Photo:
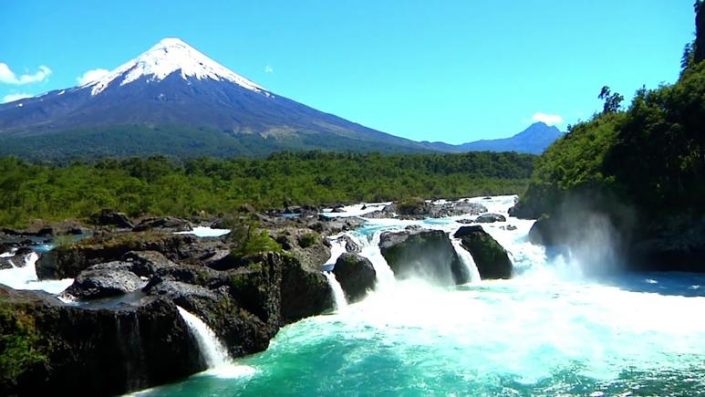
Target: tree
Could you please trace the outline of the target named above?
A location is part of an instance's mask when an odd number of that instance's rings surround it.
[[[681,61],[681,71],[684,72],[688,68],[694,63],[694,43],[692,42],[686,44],[683,53]]]
[[[703,5],[703,0],[695,0],[694,7],[696,15],[696,36],[694,44],[694,62],[697,63],[705,59],[705,14],[702,12],[705,8],[701,5]]]
[[[604,100],[603,111],[604,114],[615,113],[619,111],[621,106],[621,102],[625,99],[622,95],[618,93],[612,93],[610,88],[607,86],[603,86],[599,95],[598,94],[598,98]]]

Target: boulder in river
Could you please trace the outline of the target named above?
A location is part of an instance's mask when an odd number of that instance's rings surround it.
[[[168,216],[164,217],[155,217],[143,219],[142,221],[133,228],[133,231],[138,232],[150,230],[158,230],[164,232],[184,232],[193,230],[191,224],[186,220],[179,218]]]
[[[66,293],[80,300],[86,300],[103,298],[123,295],[139,289],[146,284],[140,277],[131,271],[132,264],[125,262],[111,262],[93,266],[88,269],[81,272],[75,279],[72,285],[67,288]]]
[[[337,259],[333,271],[345,294],[348,302],[355,302],[364,298],[368,291],[374,288],[376,277],[376,272],[371,262],[366,258],[356,254],[348,253],[344,253]]]
[[[476,219],[476,223],[489,223],[502,222],[506,222],[506,218],[505,216],[501,214],[491,213],[480,214]]]
[[[507,279],[512,277],[512,263],[506,250],[479,225],[474,225],[470,226],[461,226],[453,236],[461,239],[462,246],[470,252],[477,267],[482,279]]]
[[[395,275],[399,279],[418,277],[439,285],[453,285],[465,283],[469,280],[469,274],[455,251],[448,235],[444,231],[424,229],[420,230],[407,230],[400,232],[391,232],[383,233],[380,239],[380,250]]]

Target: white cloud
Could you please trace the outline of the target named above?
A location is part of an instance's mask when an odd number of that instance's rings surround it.
[[[559,115],[542,113],[538,112],[540,113],[535,113],[532,117],[532,121],[537,122],[542,122],[548,125],[557,125],[563,123],[563,118]]]
[[[36,73],[30,74],[17,75],[12,71],[8,65],[4,63],[0,63],[0,83],[16,85],[21,85],[41,82],[47,79],[53,72],[46,66],[42,65]]]
[[[264,72],[269,74],[274,73],[274,70],[272,66],[268,64],[267,64],[264,69]]]
[[[107,75],[111,71],[104,69],[98,69],[88,70],[80,76],[76,78],[79,85],[83,85],[91,82],[96,81]]]
[[[11,102],[22,99],[32,97],[33,95],[25,93],[12,93],[14,94],[9,94],[4,96],[1,103],[6,103]]]

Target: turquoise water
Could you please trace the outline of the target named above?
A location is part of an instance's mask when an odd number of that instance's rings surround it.
[[[705,275],[677,273],[634,274],[595,279],[582,274],[586,266],[610,269],[610,232],[596,227],[581,251],[572,258],[548,258],[543,248],[528,243],[526,236],[533,222],[510,219],[516,230],[508,231],[502,224],[484,225],[485,229],[510,252],[517,277],[506,281],[485,281],[453,288],[428,285],[424,280],[395,281],[375,244],[381,230],[398,229],[414,224],[451,231],[461,226],[450,219],[427,221],[374,220],[350,235],[363,245],[362,253],[374,263],[378,276],[377,289],[369,297],[334,314],[310,318],[283,328],[265,352],[245,358],[179,382],[139,393],[148,396],[394,395],[417,396],[705,396]],[[514,198],[503,197],[482,201],[494,212],[506,213]]]
[[[705,321],[702,315],[705,309],[705,280],[702,276],[650,274],[624,279],[585,283],[528,279],[486,283],[454,289],[441,289],[418,282],[400,283],[392,290],[378,293],[338,314],[310,318],[282,329],[266,352],[236,361],[234,367],[197,375],[180,383],[151,390],[143,394],[165,396],[356,395],[483,395],[514,396],[543,395],[662,395],[694,396],[705,395]]]

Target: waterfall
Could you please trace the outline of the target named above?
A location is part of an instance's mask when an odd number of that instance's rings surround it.
[[[475,283],[481,281],[481,277],[478,269],[471,254],[463,247],[460,239],[451,237],[451,241],[456,253],[465,267],[470,278],[470,282]]]
[[[348,304],[343,290],[341,285],[337,280],[334,273],[325,271],[323,273],[327,279],[333,294],[335,306],[335,311],[341,311],[345,309]]]
[[[394,273],[381,253],[379,245],[381,234],[379,231],[374,233],[371,240],[364,238],[361,239],[361,255],[367,258],[372,264],[375,270],[377,279],[376,282],[376,288],[381,289],[388,288],[396,283]]]
[[[324,265],[324,267],[329,267],[333,267],[338,259],[342,254],[346,252],[346,242],[341,238],[330,240],[331,245],[331,255]]]
[[[226,348],[218,339],[213,331],[198,317],[179,306],[177,306],[179,313],[186,323],[191,333],[196,337],[198,345],[208,367],[213,368],[228,365],[230,361]]]

